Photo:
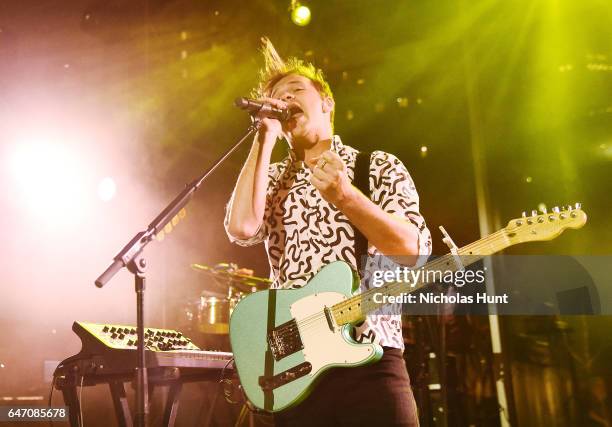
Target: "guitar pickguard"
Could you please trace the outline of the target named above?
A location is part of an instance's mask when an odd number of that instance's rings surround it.
[[[353,343],[343,327],[334,326],[333,331],[330,327],[324,312],[324,308],[331,306],[347,298],[344,294],[330,292],[322,292],[307,296],[293,303],[290,307],[290,311],[297,324],[303,347],[302,352],[304,359],[311,364],[311,375],[316,375],[322,370],[329,366],[356,365],[363,364],[374,355],[375,349],[373,345]]]

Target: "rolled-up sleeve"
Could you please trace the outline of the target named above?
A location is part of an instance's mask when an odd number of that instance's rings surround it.
[[[432,248],[431,234],[419,209],[419,197],[413,181],[408,171],[402,162],[393,155],[382,151],[376,151],[371,155],[370,168],[370,188],[372,201],[381,207],[384,211],[409,221],[418,229],[418,245],[419,255],[427,256],[431,254]]]
[[[264,241],[266,237],[265,227],[263,222],[260,226],[257,231],[252,237],[245,239],[241,239],[231,234],[229,230],[229,214],[234,198],[234,193],[230,199],[230,200],[226,206],[226,210],[225,214],[224,225],[226,233],[230,242],[242,246],[247,247],[255,245]]]

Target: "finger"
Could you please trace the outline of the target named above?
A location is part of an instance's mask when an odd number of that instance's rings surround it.
[[[331,177],[329,175],[326,171],[319,167],[316,167],[313,171],[313,176],[320,180],[327,182],[329,182]]]
[[[329,161],[341,161],[341,158],[339,154],[331,150],[327,150],[321,154],[321,156]]]
[[[329,150],[322,153],[321,157],[327,161],[325,162],[327,162],[336,166],[338,167],[336,168],[342,169],[344,163],[338,154],[332,151]]]
[[[320,156],[315,156],[317,157],[313,157],[306,161],[306,163],[311,170],[313,170],[318,167],[318,163],[320,158]]]
[[[323,167],[319,168],[329,177],[330,181],[335,181],[339,175],[342,171],[341,167],[338,165],[334,163],[326,163]]]
[[[315,169],[319,169],[325,172],[329,177],[330,181],[336,180],[339,174],[343,173],[344,167],[342,162],[338,163],[334,161],[333,162],[329,162],[323,159],[317,165]]]
[[[323,152],[320,157],[324,159],[329,162],[331,162],[335,159],[333,151],[329,150],[327,150]]]
[[[316,168],[323,169],[328,162],[324,158],[320,157],[316,163]]]
[[[337,174],[343,171],[343,165],[342,163],[332,162],[326,162],[322,169],[329,173],[333,175]]]
[[[312,175],[310,180],[313,186],[319,190],[319,191],[323,191],[328,188],[328,183],[325,181],[320,179],[314,175]]]
[[[288,104],[286,102],[276,98],[266,97],[262,97],[257,99],[260,102],[265,102],[270,104],[276,107],[276,108],[280,108],[282,109],[287,108]]]

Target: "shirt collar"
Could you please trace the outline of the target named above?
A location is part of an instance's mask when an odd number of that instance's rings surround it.
[[[333,135],[332,138],[331,150],[336,153],[340,155],[341,155],[344,150],[344,146],[341,141],[340,137],[337,135]],[[300,162],[302,162],[297,159],[297,157],[295,152],[290,146],[288,150],[289,152],[290,163]]]

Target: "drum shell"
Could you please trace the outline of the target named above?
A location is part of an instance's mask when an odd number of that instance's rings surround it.
[[[225,335],[229,333],[229,319],[233,310],[240,298],[238,295],[230,298],[222,298],[211,296],[201,296],[196,307],[196,312],[194,317],[195,325],[198,331],[205,334],[223,334]]]

